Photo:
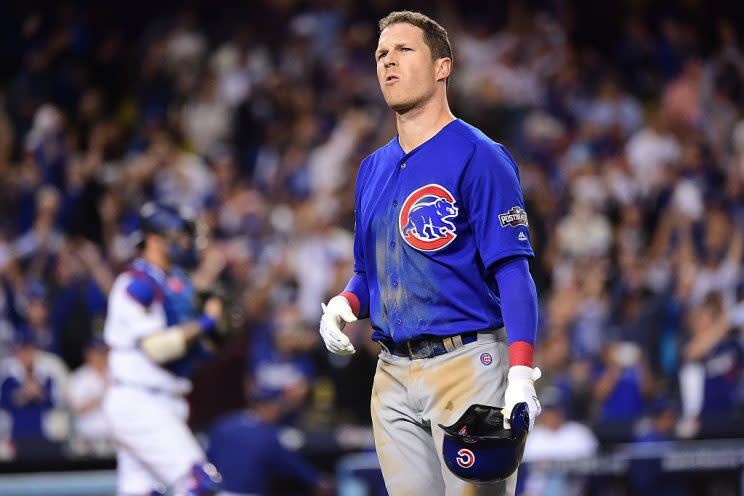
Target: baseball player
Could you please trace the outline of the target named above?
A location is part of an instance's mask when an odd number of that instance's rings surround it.
[[[537,319],[537,294],[528,269],[528,258],[533,256],[517,167],[507,149],[451,114],[445,92],[453,61],[448,35],[439,24],[418,12],[393,12],[379,22],[380,35],[375,55],[378,80],[387,105],[396,113],[398,136],[363,160],[357,177],[355,206],[354,273],[344,292],[323,305],[320,332],[329,350],[340,355],[354,353],[354,347],[342,331],[345,324],[369,316],[374,332],[372,336],[381,346],[372,395],[371,406],[376,449],[390,495],[513,495],[517,472],[506,480],[488,485],[477,485],[457,479],[442,463],[442,425],[450,425],[473,403],[502,406],[508,420],[515,403],[527,402],[531,425],[540,410],[533,383],[540,371],[532,368]]]
[[[194,361],[206,353],[204,338],[214,331],[222,312],[222,303],[216,298],[208,298],[200,315],[194,305],[194,290],[188,277],[176,264],[187,253],[189,244],[189,225],[175,210],[154,204],[146,204],[141,211],[142,256],[133,262],[130,268],[118,276],[111,290],[104,332],[105,339],[110,348],[109,369],[111,385],[104,400],[103,407],[118,448],[118,495],[129,496],[157,495],[168,489],[175,495],[199,496],[216,494],[220,478],[213,466],[207,463],[205,455],[187,426],[188,406],[183,396],[192,388],[188,377]]]

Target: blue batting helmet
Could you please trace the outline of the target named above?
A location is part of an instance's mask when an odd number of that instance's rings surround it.
[[[149,202],[142,206],[139,212],[139,229],[144,233],[152,233],[164,235],[174,232],[190,232],[192,229],[192,220],[183,212],[172,207],[151,202]]]
[[[489,483],[504,480],[514,473],[521,462],[529,428],[529,415],[527,403],[518,403],[513,409],[510,421],[511,429],[505,429],[502,408],[476,404],[470,406],[457,422],[447,427],[439,425],[445,432],[442,452],[445,463],[450,471],[459,478],[472,483]]]
[[[194,247],[196,232],[196,224],[193,216],[184,209],[177,209],[170,206],[149,202],[139,210],[138,230],[134,233],[137,247],[142,248],[147,234],[157,234],[169,238],[169,256],[172,262],[184,267],[192,267],[196,265],[197,259]],[[177,239],[172,235],[185,232],[188,236],[188,241]]]

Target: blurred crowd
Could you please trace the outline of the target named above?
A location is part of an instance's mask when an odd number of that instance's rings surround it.
[[[376,21],[391,9],[387,1],[352,7],[351,2],[266,0],[237,11],[214,12],[196,8],[122,15],[118,10],[64,5],[45,10],[0,8],[7,65],[0,72],[0,370],[0,457],[9,457],[32,440],[88,439],[87,450],[108,435],[97,408],[106,385],[106,349],[99,341],[107,294],[115,275],[135,256],[136,209],[148,199],[187,207],[197,216],[199,257],[192,268],[196,287],[221,287],[229,299],[232,340],[195,382],[194,427],[205,428],[216,416],[253,398],[280,398],[277,422],[316,429],[339,425],[369,425],[368,404],[378,345],[370,341],[368,320],[347,327],[358,351],[352,358],[328,356],[316,332],[322,301],[339,292],[352,272],[354,182],[360,159],[395,136],[395,122],[379,93],[372,54],[377,40]],[[721,17],[708,40],[685,15],[625,16],[619,36],[602,50],[577,40],[565,5],[549,3],[533,10],[516,1],[497,15],[481,14],[444,2],[423,9],[448,27],[456,60],[449,97],[455,113],[510,148],[519,165],[536,257],[531,264],[541,304],[536,362],[545,376],[537,383],[548,398],[539,436],[564,454],[528,450],[528,457],[589,455],[603,442],[741,435],[736,419],[744,404],[744,275],[741,270],[744,226],[744,45],[734,24]]]

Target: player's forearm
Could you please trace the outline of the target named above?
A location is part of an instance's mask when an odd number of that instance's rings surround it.
[[[143,352],[154,361],[158,363],[165,363],[182,357],[186,352],[190,344],[199,337],[213,330],[216,324],[215,320],[205,315],[196,320],[168,328],[161,332],[155,333],[144,337],[139,341],[139,345]]]
[[[510,352],[510,366],[516,365],[533,366],[534,350],[538,318],[537,295],[534,282],[529,272],[529,265],[526,257],[517,257],[502,262],[496,267],[495,274],[501,298],[502,315],[507,334]]]
[[[83,415],[88,413],[96,409],[101,405],[102,397],[96,397],[85,402],[79,405],[72,405],[72,409],[76,415]]]
[[[365,273],[355,273],[349,281],[342,294],[348,301],[355,315],[359,318],[366,318],[369,314],[369,291],[367,278]]]

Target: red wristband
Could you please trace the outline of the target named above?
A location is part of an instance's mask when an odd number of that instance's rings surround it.
[[[509,345],[510,366],[515,366],[520,365],[529,367],[533,367],[534,349],[534,345],[524,341],[517,341]]]
[[[360,302],[357,296],[353,292],[344,291],[339,295],[344,297],[349,303],[355,316],[358,316],[360,309]]]

